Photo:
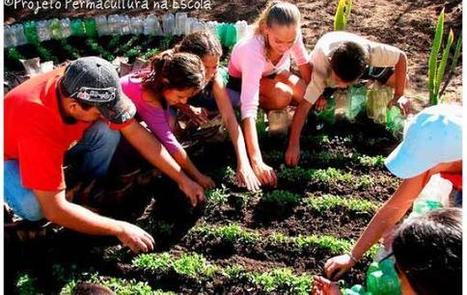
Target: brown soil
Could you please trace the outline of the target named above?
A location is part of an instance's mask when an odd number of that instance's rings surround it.
[[[407,53],[409,60],[409,71],[411,83],[411,90],[408,95],[426,98],[427,94],[427,62],[436,19],[444,5],[446,13],[445,29],[452,28],[457,37],[462,29],[462,0],[411,0],[407,1],[397,0],[377,0],[373,1],[357,0],[353,2],[352,11],[347,30],[363,35],[373,40],[397,46]],[[334,13],[337,1],[329,0],[319,0],[315,1],[299,0],[293,2],[299,7],[303,17],[303,23],[302,30],[307,46],[311,51],[319,36],[332,30]],[[243,18],[251,23],[266,4],[266,0],[234,0],[230,1],[211,1],[212,10],[187,11],[192,15],[199,18],[228,22],[234,22]],[[28,10],[13,9],[5,6],[5,23],[35,19],[44,19],[56,17],[88,17],[96,15],[118,13],[118,10],[108,11],[95,10],[51,11],[42,10],[35,14]],[[446,99],[460,101],[462,92],[461,61],[446,93]],[[156,10],[150,11],[134,9],[130,11],[120,11],[130,15],[147,14],[151,12],[162,14],[167,10]],[[154,1],[149,1],[151,5]]]

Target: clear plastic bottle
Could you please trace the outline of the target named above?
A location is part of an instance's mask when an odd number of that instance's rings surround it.
[[[11,26],[11,27],[14,32],[14,33],[16,40],[16,46],[23,45],[27,43],[27,41],[26,37],[24,33],[24,29],[22,24],[15,24]]]
[[[179,36],[184,34],[185,32],[185,27],[188,17],[187,13],[183,12],[177,12],[175,15],[175,30],[174,34]]]
[[[173,14],[171,13],[167,13],[163,15],[162,20],[162,26],[164,35],[169,36],[170,36],[174,35],[175,25],[175,18]]]
[[[4,25],[4,46],[5,48],[17,46],[17,43],[13,28],[8,25]]]
[[[189,35],[192,31],[192,24],[197,20],[194,18],[188,17],[185,23],[184,32],[185,35]]]
[[[49,21],[47,20],[42,20],[37,22],[37,31],[39,42],[47,41],[51,39],[51,34],[49,26]]]
[[[107,21],[107,17],[104,15],[99,15],[101,16],[97,16],[93,19],[95,19],[97,32],[98,36],[104,36],[109,35],[109,29]]]
[[[440,174],[434,174],[430,179],[414,202],[412,211],[408,218],[416,217],[437,209],[449,206],[449,196],[451,192],[453,187],[451,182],[441,177]]]
[[[121,30],[119,24],[119,16],[115,14],[108,16],[108,23],[109,31],[109,35],[121,35]]]
[[[66,19],[61,19],[60,22],[61,27],[62,35],[64,39],[70,37],[71,35],[71,22],[69,18],[64,18]]]
[[[393,98],[393,92],[392,88],[380,84],[378,81],[368,87],[367,96],[367,116],[372,119],[377,123],[382,124],[386,124],[386,119],[387,105],[389,101]]]
[[[206,28],[206,27],[205,23],[201,21],[195,20],[191,25],[191,33],[192,33],[205,30]]]
[[[367,98],[367,88],[362,85],[354,85],[348,90],[347,95],[347,103],[346,116],[349,121],[354,121],[361,112],[365,111]]]
[[[241,40],[242,39],[246,36],[248,35],[248,23],[244,20],[240,20],[235,23],[235,25],[237,33],[237,41]]]
[[[143,34],[144,30],[144,20],[140,17],[132,17],[130,20],[130,22],[131,34],[138,35]]]

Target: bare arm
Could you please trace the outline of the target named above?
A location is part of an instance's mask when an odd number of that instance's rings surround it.
[[[395,89],[394,98],[398,98],[404,95],[405,88],[406,84],[407,70],[407,58],[405,53],[401,51],[399,59],[396,65],[395,66]]]
[[[418,176],[404,180],[395,193],[389,200],[385,202],[372,219],[369,224],[352,249],[351,254],[354,258],[347,254],[330,258],[325,264],[325,272],[328,277],[334,279],[338,279],[358,261],[370,247],[378,241],[387,230],[395,226],[397,222],[401,220],[411,206],[414,200],[422,190],[426,182],[429,171]]]
[[[192,205],[196,205],[200,201],[204,201],[204,193],[201,187],[195,183],[184,173],[179,165],[166,150],[149,131],[136,122],[120,130],[125,137],[141,154],[148,161],[179,184],[180,189],[190,198]]]
[[[129,247],[135,252],[143,251],[145,252],[153,250],[154,240],[148,233],[136,226],[128,223],[101,216],[81,206],[72,203],[66,200],[64,190],[55,192],[39,191],[35,190],[34,193],[38,200],[45,217],[52,222],[65,227],[82,233],[94,235],[108,235],[115,236],[121,240],[125,245]]]
[[[311,62],[308,62],[308,63],[298,66],[301,77],[304,81],[307,86],[310,83],[311,79],[312,71],[312,67]]]
[[[200,172],[191,160],[185,150],[183,148],[174,152],[172,155],[175,160],[183,169],[185,171],[197,182],[204,188],[206,189],[214,187],[215,185],[212,179]]]
[[[250,164],[242,131],[238,123],[231,103],[224,85],[217,76],[213,84],[213,92],[216,103],[228,130],[236,153],[237,163],[237,178],[246,185],[249,190],[255,190],[259,189],[260,182],[256,177]]]
[[[289,138],[288,145],[285,157],[286,164],[290,166],[295,166],[299,163],[300,147],[300,135],[307,117],[308,113],[312,106],[313,105],[304,98],[299,104],[294,114],[291,126]]]

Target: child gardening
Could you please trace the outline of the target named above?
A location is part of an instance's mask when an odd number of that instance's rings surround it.
[[[277,180],[276,174],[273,168],[269,166],[263,161],[257,135],[255,120],[257,114],[258,106],[266,110],[282,110],[293,102],[300,103],[305,92],[305,86],[310,80],[311,70],[300,30],[301,15],[297,7],[291,3],[283,2],[272,2],[260,15],[254,26],[254,34],[240,41],[233,49],[228,67],[229,74],[228,91],[233,100],[240,100],[242,128],[245,135],[246,145],[252,168],[262,185],[276,186]],[[290,73],[291,57],[298,66],[302,79]]]
[[[249,161],[242,131],[237,121],[233,108],[233,106],[238,106],[239,102],[231,101],[226,89],[221,73],[218,70],[220,57],[222,56],[222,48],[220,43],[214,35],[208,32],[197,32],[186,36],[174,49],[175,52],[185,52],[194,54],[201,58],[205,68],[205,87],[196,95],[189,100],[185,112],[189,112],[193,118],[201,123],[206,122],[208,119],[205,112],[197,110],[190,106],[201,107],[209,111],[220,112],[228,130],[236,153],[237,161],[236,179],[238,184],[245,187],[249,190],[258,190],[260,186],[260,182],[256,176]]]
[[[212,179],[199,171],[190,159],[187,153],[177,140],[170,127],[169,121],[170,115],[167,109],[170,106],[178,104],[187,104],[188,98],[199,92],[204,86],[205,73],[203,64],[199,57],[195,55],[187,53],[173,53],[169,50],[152,58],[150,71],[131,74],[121,77],[120,82],[123,91],[133,102],[136,106],[138,115],[144,120],[153,134],[157,137],[184,171],[205,189],[213,188],[215,184]]]
[[[408,124],[403,141],[386,159],[385,164],[391,173],[403,179],[399,187],[392,197],[384,203],[375,215],[353,248],[350,253],[331,258],[325,264],[325,274],[332,279],[338,279],[357,262],[370,247],[374,244],[399,221],[403,218],[406,213],[429,180],[432,175],[440,173],[444,177],[452,181],[454,179],[461,180],[462,170],[462,108],[454,105],[437,105],[425,109],[414,117]],[[462,187],[461,183],[454,183],[458,188]]]
[[[290,166],[295,166],[299,163],[300,149],[300,135],[309,110],[315,103],[317,108],[322,108],[327,99],[338,88],[346,88],[361,79],[371,79],[394,88],[394,96],[388,105],[398,105],[405,113],[409,112],[409,104],[404,95],[407,78],[407,59],[405,53],[396,47],[368,40],[360,36],[346,32],[339,31],[325,34],[318,41],[311,55],[312,72],[311,80],[306,89],[305,98],[299,104],[292,122],[288,145],[285,155],[285,163]],[[377,76],[373,74],[375,68],[384,68]]]

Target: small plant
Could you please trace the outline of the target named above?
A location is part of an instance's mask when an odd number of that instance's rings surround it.
[[[378,205],[366,200],[354,198],[349,198],[332,195],[324,195],[320,197],[314,197],[305,199],[305,204],[311,207],[320,212],[334,208],[339,207],[343,207],[349,210],[349,211],[367,213],[373,213],[378,209]]]
[[[93,54],[98,55],[105,59],[109,61],[111,61],[116,58],[115,57],[101,46],[101,45],[98,44],[95,39],[87,39],[86,42],[86,44],[93,53]]]
[[[176,273],[184,275],[192,278],[207,277],[211,277],[217,272],[217,267],[214,266],[208,263],[204,257],[195,253],[190,254],[184,254],[178,259],[173,262],[173,267]]]
[[[48,49],[39,44],[36,44],[36,49],[38,53],[38,54],[42,61],[52,61],[56,64],[58,64],[58,58],[52,54],[52,52]]]
[[[277,190],[273,191],[265,194],[262,198],[263,201],[267,203],[271,203],[282,207],[285,206],[295,206],[299,204],[301,200],[301,196],[287,191]]]
[[[129,63],[133,63],[136,59],[137,57],[141,55],[141,47],[137,46],[134,47],[125,52],[124,56],[128,58],[129,62]]]
[[[168,271],[172,264],[172,258],[169,253],[163,253],[161,254],[142,254],[135,258],[132,263],[135,266],[144,269],[154,270],[157,271],[164,272]]]
[[[280,269],[275,269],[269,272],[263,273],[257,273],[252,276],[252,282],[257,284],[261,286],[265,292],[283,291],[293,294],[310,294],[312,282],[310,277],[304,274],[299,276],[294,275],[289,268],[282,268]]]
[[[207,207],[211,207],[210,208],[222,205],[227,203],[229,197],[228,192],[228,190],[222,183],[222,187],[207,191],[206,195],[207,203]]]
[[[357,157],[357,160],[361,165],[369,167],[384,167],[385,156],[380,155],[373,157],[365,155],[360,156],[359,154]]]
[[[36,280],[33,278],[28,274],[23,274],[21,275],[20,275],[17,281],[16,285],[18,292],[18,294],[25,295],[35,295],[40,294],[36,287]]]
[[[67,40],[61,39],[60,41],[61,49],[62,47],[67,57],[68,58],[72,60],[76,59],[80,57],[79,52],[72,46],[65,41]]]
[[[347,22],[351,12],[352,4],[352,0],[339,0],[334,18],[334,30],[337,31],[345,30],[347,25]]]
[[[220,238],[225,241],[230,243],[243,242],[255,242],[259,239],[259,235],[254,232],[247,231],[237,224],[232,224],[224,226],[201,226],[193,229],[192,231],[202,234],[215,236]]]
[[[151,48],[153,49],[148,49],[145,53],[141,55],[141,59],[142,58],[146,60],[148,60],[159,53],[160,53],[160,49],[158,48]]]
[[[19,61],[21,59],[25,59],[25,57],[14,47],[12,47],[8,49],[8,58],[13,59],[11,60]]]
[[[349,251],[352,245],[349,241],[336,238],[332,236],[322,235],[318,236],[313,235],[309,236],[299,236],[294,239],[296,244],[299,249],[312,248],[316,248],[323,249],[328,251],[332,254],[337,254]]]
[[[451,29],[449,34],[441,56],[441,59],[438,63],[438,56],[442,45],[444,30],[444,20],[445,12],[444,14],[444,7],[438,18],[436,29],[428,64],[428,82],[430,97],[430,105],[437,105],[441,96],[440,91],[441,84],[444,78],[447,63],[451,47],[454,41],[454,35]],[[460,54],[461,41],[460,40],[456,46],[457,58],[455,53],[450,69],[453,70],[456,66],[458,57]]]

